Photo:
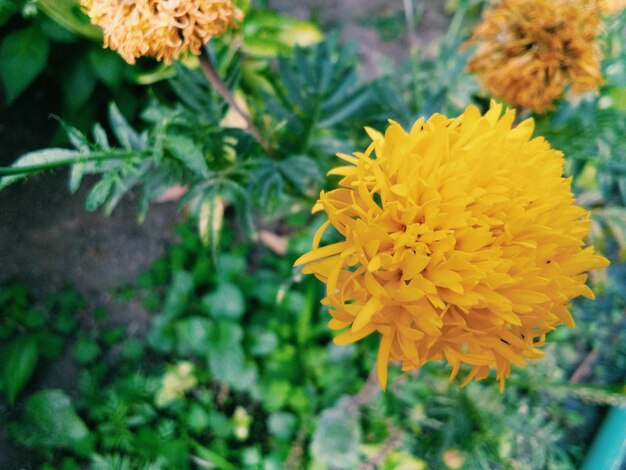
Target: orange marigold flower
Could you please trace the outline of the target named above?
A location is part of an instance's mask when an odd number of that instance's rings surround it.
[[[90,18],[92,23],[101,26],[104,32],[104,46],[117,51],[128,63],[134,64],[137,57],[154,56],[159,60],[169,63],[187,51],[197,55],[201,54],[201,49],[212,37],[223,34],[229,27],[234,27],[242,17],[241,11],[234,6],[231,0],[81,0],[81,4]]]
[[[563,0],[502,0],[494,7],[485,13],[483,21],[476,28],[467,45],[477,45],[476,52],[469,61],[468,70],[476,74],[483,87],[495,96],[510,104],[542,112],[553,108],[553,102],[564,94],[565,88],[569,85],[574,92],[583,92],[597,89],[602,82],[600,67],[601,54],[596,42],[600,22],[597,1]]]
[[[368,128],[372,143],[365,152],[338,156],[349,164],[332,170],[329,174],[342,176],[338,189],[322,193],[313,211],[324,211],[328,218],[314,237],[313,249],[295,262],[328,286],[322,303],[329,306],[331,330],[345,330],[334,339],[337,344],[352,343],[372,334],[380,334],[377,370],[381,387],[386,387],[388,360],[401,360],[403,370],[415,369],[432,360],[447,360],[452,367],[451,379],[456,376],[462,363],[472,367],[465,381],[485,379],[493,368],[502,387],[514,364],[521,366],[541,357],[545,334],[561,324],[575,326],[567,305],[576,296],[594,297],[586,283],[586,271],[607,266],[608,262],[583,243],[590,226],[589,211],[575,205],[570,180],[562,177],[564,154],[551,148],[545,138],[530,138],[535,124],[529,119],[512,128],[515,112],[494,104],[483,117],[475,106],[469,106],[461,116],[452,119],[436,113],[427,122],[420,118],[408,133],[392,120],[384,136]],[[332,225],[344,240],[319,248],[321,236]]]

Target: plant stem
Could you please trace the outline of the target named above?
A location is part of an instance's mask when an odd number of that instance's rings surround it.
[[[246,123],[246,127],[245,131],[255,138],[265,151],[271,155],[271,148],[266,140],[264,139],[259,130],[252,121],[250,117],[239,105],[219,75],[206,50],[203,50],[200,59],[201,69],[208,80],[222,97],[231,107],[235,111],[243,118]]]
[[[137,152],[126,152],[117,154],[113,154],[109,151],[107,152],[95,152],[87,156],[81,157],[80,155],[75,158],[73,158],[35,165],[25,166],[0,167],[0,177],[17,175],[27,173],[34,173],[69,165],[85,163],[96,161],[118,160],[128,158],[145,156],[141,153]]]
[[[402,431],[391,423],[391,420],[387,420],[387,426],[390,432],[389,438],[385,441],[377,452],[360,466],[360,470],[374,470],[382,465],[388,455],[395,450],[401,445],[403,436]]]
[[[377,453],[360,465],[359,470],[373,470],[379,467],[386,458],[388,454],[398,448],[401,444],[403,435],[401,430],[394,425],[389,418],[386,422],[389,433],[389,437],[383,444]],[[358,393],[350,397],[350,405],[357,408],[358,410],[368,404],[381,390],[378,380],[378,376],[376,366],[374,366],[367,379]],[[406,374],[398,377],[406,379]]]
[[[359,392],[351,397],[351,400],[354,405],[358,407],[362,407],[368,403],[381,391],[380,386],[378,382],[378,377],[375,365],[371,371],[366,381]]]

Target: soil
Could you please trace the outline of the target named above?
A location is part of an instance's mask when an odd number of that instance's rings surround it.
[[[109,313],[112,323],[125,324],[131,333],[140,334],[146,328],[148,317],[139,304],[119,303],[112,294],[113,289],[134,279],[162,254],[166,246],[175,240],[173,229],[180,217],[173,202],[152,207],[144,223],[137,225],[134,201],[130,198],[124,199],[109,218],[101,212],[89,213],[82,207],[88,187],[84,185],[74,196],[68,193],[66,172],[60,171],[37,176],[0,192],[0,286],[15,281],[26,283],[37,300],[42,300],[69,285],[87,300],[90,309],[103,306]],[[343,41],[353,41],[358,43],[365,77],[370,77],[380,72],[381,66],[392,66],[406,56],[411,46],[429,50],[445,32],[449,20],[443,10],[443,0],[423,2],[427,7],[415,34],[409,37],[404,33],[403,4],[402,0],[310,0],[298,2],[291,0],[271,0],[270,6],[288,14],[305,19],[318,18],[325,30],[339,29]],[[58,111],[57,93],[40,81],[0,115],[0,165],[7,165],[26,152],[47,146],[58,125],[47,116]],[[59,363],[45,371],[39,371],[36,383],[71,391],[76,379],[76,370],[68,353]],[[33,468],[29,458],[12,447],[5,429],[0,428],[0,469]],[[381,39],[381,24],[385,27],[396,40]]]
[[[147,326],[148,316],[138,303],[119,303],[111,293],[116,287],[134,280],[153,260],[161,255],[166,245],[174,240],[173,229],[179,217],[174,203],[162,204],[152,208],[142,226],[136,223],[134,202],[131,198],[123,200],[109,218],[101,212],[89,213],[82,207],[90,184],[84,184],[77,194],[71,196],[67,187],[67,171],[59,171],[38,176],[11,186],[0,193],[0,285],[16,282],[26,283],[36,300],[43,301],[52,294],[70,286],[88,301],[88,311],[100,306],[108,311],[111,324],[125,324],[130,334],[140,334]],[[56,121],[48,119],[48,114],[55,111],[56,106],[54,90],[46,87],[46,83],[38,83],[26,94],[0,115],[0,165],[7,165],[26,152],[47,146],[57,126]],[[56,363],[37,370],[33,381],[38,388],[61,388],[71,393],[77,378],[77,369],[71,358],[71,351],[66,351],[63,357]],[[0,469],[6,470],[36,468],[29,454],[11,446],[7,430],[0,427]],[[0,417],[4,407],[0,401]]]
[[[415,15],[418,19],[417,28],[407,35],[404,7],[405,0],[308,0],[299,2],[291,0],[270,0],[270,6],[286,14],[305,20],[316,19],[325,31],[339,30],[342,40],[347,43],[353,43],[358,45],[361,66],[364,78],[372,78],[388,67],[392,67],[410,54],[410,50],[418,50],[423,53],[432,54],[435,50],[438,42],[448,29],[450,18],[446,13],[443,0],[430,0],[426,2],[407,1],[415,7]]]

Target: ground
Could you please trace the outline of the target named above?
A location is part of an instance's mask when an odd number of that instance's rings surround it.
[[[73,286],[87,301],[90,308],[103,307],[109,312],[113,323],[124,323],[131,333],[141,332],[147,321],[147,315],[138,304],[119,303],[111,293],[117,286],[131,281],[162,253],[165,247],[174,241],[173,229],[180,217],[173,202],[152,207],[145,222],[140,225],[136,223],[134,201],[126,198],[109,218],[101,212],[88,213],[83,207],[87,187],[83,187],[76,195],[69,195],[64,170],[39,176],[15,185],[0,193],[0,285],[13,281],[25,282],[37,299],[43,299],[67,286]],[[404,32],[403,2],[399,0],[312,0],[297,2],[290,0],[272,0],[269,5],[286,13],[302,18],[317,17],[326,30],[339,29],[343,40],[356,42],[359,46],[365,76],[376,75],[382,66],[392,66],[408,54],[410,47],[431,51],[436,41],[445,32],[449,20],[443,11],[443,1],[419,2],[426,7],[416,33],[408,37]],[[58,124],[47,116],[58,111],[54,90],[46,89],[46,82],[41,82],[0,115],[0,165],[7,165],[27,151],[45,147]],[[71,391],[76,378],[70,356],[66,355],[64,359],[36,379],[36,383]],[[30,468],[27,456],[17,454],[8,442],[6,430],[0,429],[0,469]]]

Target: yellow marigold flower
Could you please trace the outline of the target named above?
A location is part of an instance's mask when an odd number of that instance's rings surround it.
[[[615,14],[626,8],[626,0],[597,0],[600,4],[601,11],[605,14]]]
[[[477,45],[476,51],[469,63],[468,70],[476,74],[483,87],[495,96],[510,104],[541,112],[551,109],[555,100],[561,97],[569,84],[573,92],[582,92],[596,89],[602,82],[600,67],[600,51],[595,41],[600,25],[597,1],[565,0],[501,0],[495,7],[485,13],[483,21],[476,28],[468,43]]]
[[[194,54],[199,55],[204,44],[213,37],[222,34],[230,27],[234,27],[236,21],[242,18],[242,12],[234,6],[231,0],[81,0],[81,4],[90,18],[92,23],[101,26],[104,32],[104,46],[117,51],[128,63],[134,64],[137,57],[146,56],[154,56],[168,64],[185,52],[190,51]]]
[[[514,364],[521,366],[541,357],[545,334],[561,324],[575,326],[567,305],[570,300],[580,295],[593,298],[593,292],[585,285],[586,271],[607,266],[608,261],[583,244],[590,226],[589,211],[575,205],[570,180],[562,177],[564,162],[562,153],[554,149],[541,137],[531,139],[534,124],[531,118],[512,128],[515,112],[494,104],[483,117],[475,106],[469,106],[461,116],[452,119],[436,113],[426,122],[421,117],[408,133],[392,120],[384,136],[368,128],[372,143],[365,152],[338,156],[349,164],[333,169],[329,174],[342,176],[338,189],[321,193],[313,211],[325,211],[328,219],[314,236],[313,249],[295,262],[328,286],[322,303],[329,306],[331,330],[345,330],[334,339],[337,344],[353,343],[371,334],[380,333],[377,369],[381,387],[386,387],[388,361],[401,360],[403,370],[415,369],[432,360],[447,360],[452,367],[451,380],[464,362],[472,367],[465,381],[484,379],[493,368],[502,387]],[[319,248],[321,236],[332,225],[344,240]]]

